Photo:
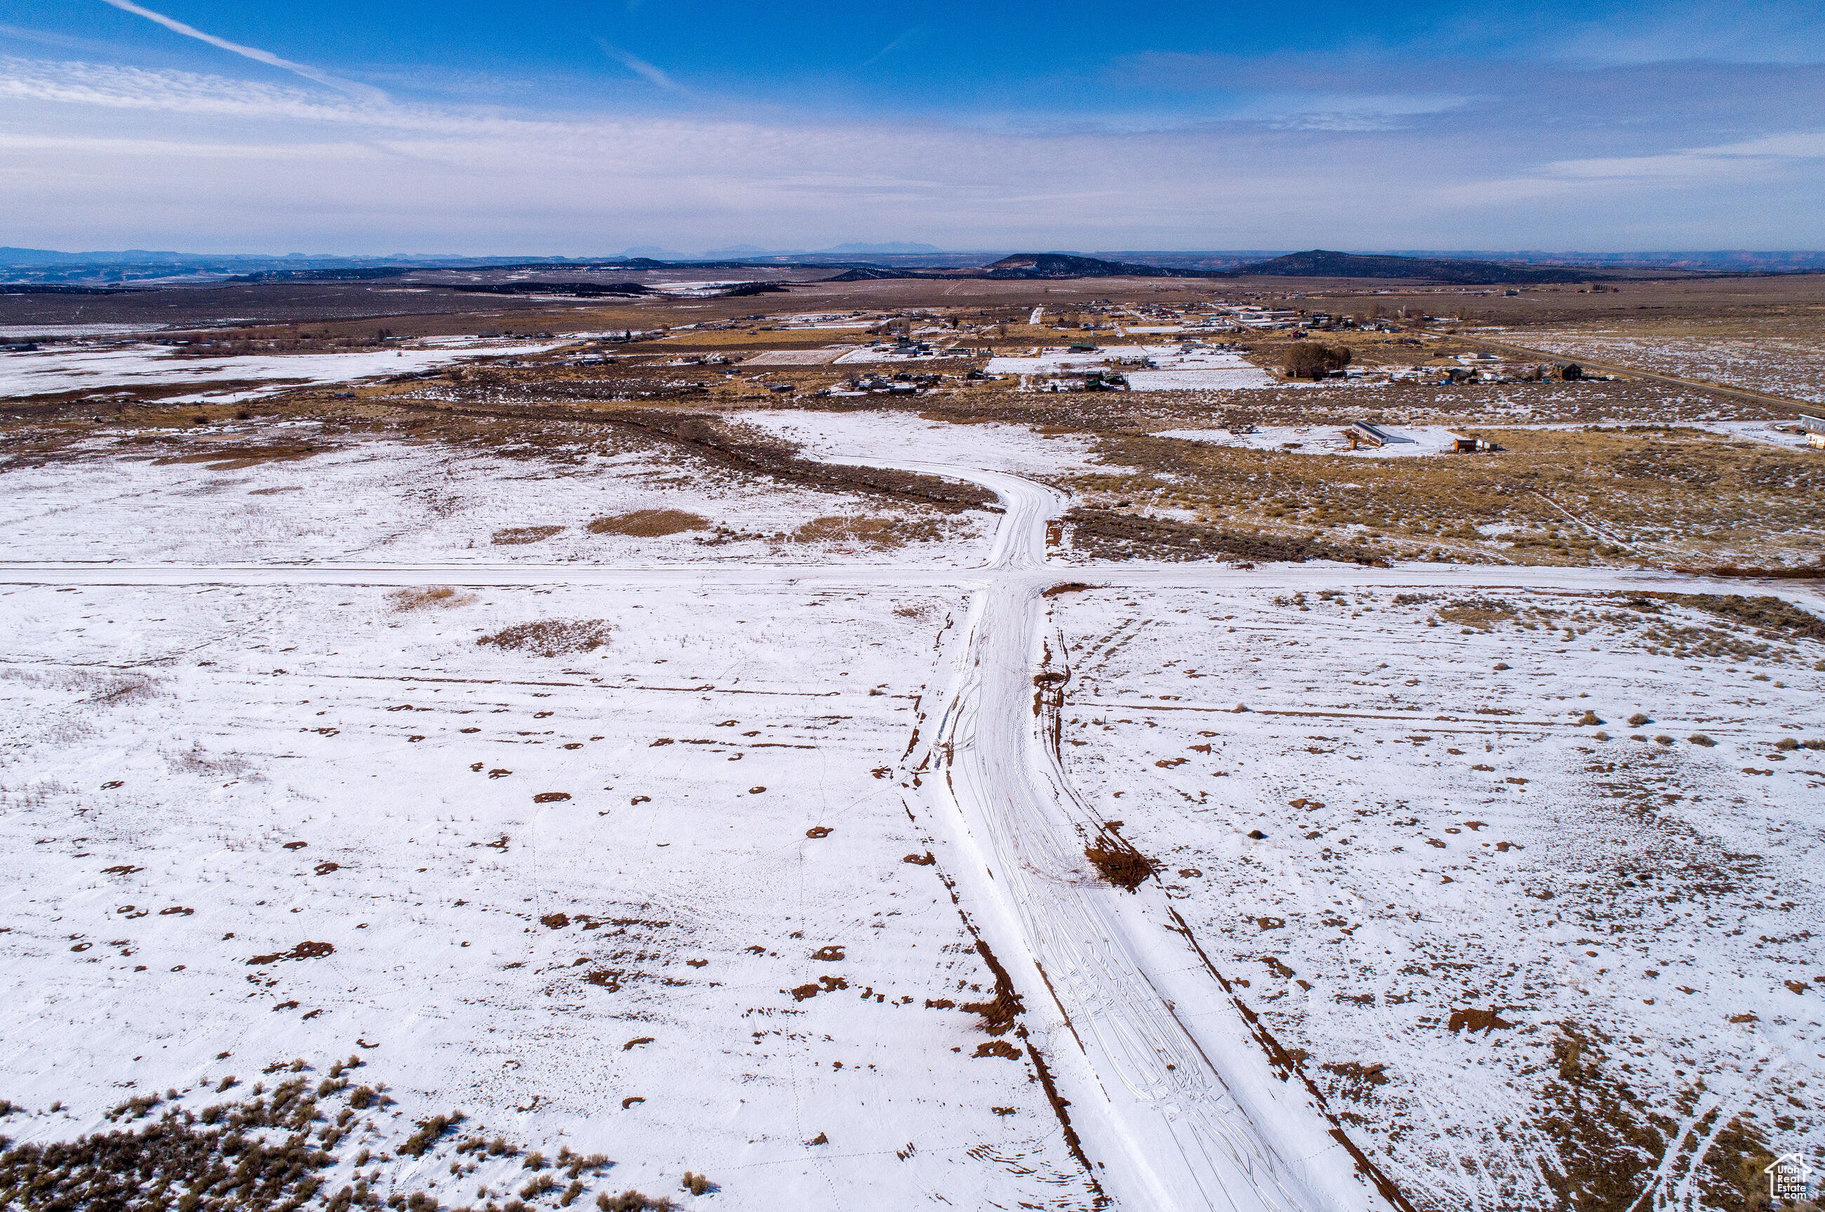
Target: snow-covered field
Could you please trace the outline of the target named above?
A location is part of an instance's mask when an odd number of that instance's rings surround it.
[[[364,1058],[363,1082],[386,1081],[405,1121],[462,1110],[470,1130],[546,1151],[606,1152],[617,1163],[599,1189],[673,1192],[684,1169],[710,1174],[735,1207],[798,1208],[945,1198],[962,1207],[1083,1201],[1085,1185],[1025,1064],[982,1055],[969,1003],[994,984],[940,878],[915,858],[928,849],[888,771],[905,748],[934,633],[957,606],[953,595],[520,589],[470,593],[420,604],[373,587],[0,590],[0,729],[9,739],[0,779],[0,1035],[8,1040],[0,1088],[36,1113],[6,1121],[13,1137],[67,1136],[107,1126],[101,1113],[136,1096],[178,1089],[198,1108],[228,1074],[247,1085],[273,1063]],[[388,1160],[386,1177],[462,1204],[483,1184],[507,1194],[527,1177],[514,1158],[453,1180],[442,1155]],[[477,640],[547,620],[599,620],[602,647],[546,654]]]
[[[1112,345],[1089,351],[1049,350],[1037,356],[1019,357],[1003,356],[990,359],[985,368],[989,374],[1054,375],[1113,367],[1124,372],[1133,390],[1239,389],[1287,385],[1232,351],[1211,348],[1198,344],[1179,345]]]
[[[1324,1089],[1343,1120],[1372,1140],[1402,1190],[1424,1209],[1570,1207],[1556,1174],[1606,1170],[1632,1194],[1653,1186],[1649,1207],[1739,1207],[1694,1154],[1729,1172],[1753,1136],[1776,1154],[1825,1144],[1819,1024],[1825,1013],[1825,971],[1810,940],[1825,932],[1818,861],[1825,848],[1825,753],[1776,745],[1825,736],[1825,643],[1744,634],[1710,656],[1695,653],[1729,627],[1705,611],[1628,594],[1353,590],[1243,593],[1096,591],[1059,598],[1054,611],[1072,670],[1062,737],[1066,770],[1082,795],[1160,866],[1166,894],[1243,997]]]
[[[847,365],[878,363],[913,363],[933,360],[945,355],[936,349],[923,353],[899,350],[889,346],[852,346],[833,359],[832,364]]]
[[[853,459],[897,461],[901,465],[958,465],[995,472],[1041,477],[1104,467],[1090,460],[1094,443],[1084,435],[1067,433],[1042,434],[1024,426],[999,423],[961,425],[926,419],[913,412],[886,409],[862,411],[771,410],[743,412],[742,422],[790,440],[815,457],[837,462]]]
[[[254,422],[186,433],[105,437],[82,444],[76,459],[8,470],[0,498],[0,527],[7,559],[181,564],[352,561],[393,564],[533,564],[707,561],[836,562],[876,558],[868,545],[834,530],[828,538],[799,538],[802,527],[830,517],[909,519],[909,512],[856,496],[756,483],[669,460],[656,451],[605,444],[568,462],[548,459],[517,444],[458,446],[328,430],[314,422]],[[921,561],[973,563],[992,520],[973,513],[943,519],[943,539],[918,543]],[[651,509],[696,515],[702,527],[661,536],[591,532],[591,521]]]
[[[855,347],[845,345],[821,349],[799,350],[778,350],[766,351],[744,359],[743,366],[813,366],[833,363]]]
[[[1732,437],[1794,449],[1807,449],[1809,445],[1806,435],[1796,423],[1785,421],[1711,421],[1693,423],[1695,427]]]
[[[329,384],[422,371],[478,357],[545,352],[566,342],[485,341],[466,338],[447,338],[416,343],[406,348],[315,354],[278,354],[214,356],[184,356],[165,346],[152,345],[91,349],[48,348],[30,352],[0,353],[0,398],[20,398],[82,390],[140,386],[195,385],[202,393],[213,384],[244,384],[249,381],[270,381],[276,384]],[[237,399],[261,393],[242,387],[231,394]]]
[[[1381,426],[1395,440],[1381,447],[1361,446],[1353,449],[1343,435],[1344,425],[1325,426],[1262,426],[1244,434],[1222,429],[1182,429],[1162,431],[1155,436],[1256,450],[1382,458],[1440,454],[1452,451],[1457,433],[1442,426]]]
[[[1269,387],[1295,387],[1318,386],[1313,383],[1287,383],[1273,378],[1253,364],[1233,365],[1165,370],[1135,370],[1126,374],[1131,391],[1225,390],[1247,389]]]
[[[1809,334],[1733,336],[1701,331],[1673,331],[1651,336],[1627,330],[1596,327],[1544,331],[1514,330],[1510,335],[1531,346],[1572,357],[1581,357],[1825,404],[1825,343],[1820,340],[1815,326]]]
[[[633,1187],[707,1208],[1360,1209],[1559,1208],[1610,1182],[1653,1207],[1722,1206],[1719,1184],[1765,1149],[1821,1151],[1818,965],[1821,753],[1825,647],[1646,592],[1720,593],[1716,584],[1595,569],[1049,564],[1047,535],[1069,501],[1043,480],[1096,468],[1089,438],[886,411],[763,410],[738,418],[819,458],[943,474],[991,486],[1001,511],[943,518],[930,540],[869,548],[842,538],[847,519],[931,524],[923,510],[718,471],[617,441],[413,440],[302,423],[104,437],[0,472],[0,1037],[6,1135],[37,1144],[110,1129],[109,1109],[139,1097],[194,1107],[301,1060],[312,1078],[349,1055],[397,1101],[362,1108],[325,1179],[497,1208],[528,1181],[517,1155],[455,1151],[459,1138],[606,1155],[576,1196]],[[697,514],[707,528],[641,538],[588,524],[645,510]],[[463,1126],[418,1155],[396,1144],[415,1124],[460,1111]],[[721,1190],[680,1195],[687,1168]]]

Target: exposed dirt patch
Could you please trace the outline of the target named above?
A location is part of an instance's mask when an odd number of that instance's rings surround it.
[[[1702,1207],[1758,1209],[1769,1208],[1762,1170],[1774,1157],[1754,1128],[1735,1120],[1724,1126],[1701,1158],[1689,1156],[1717,1125],[1717,1111],[1702,1116],[1677,1139],[1681,1127],[1671,1117],[1651,1111],[1609,1060],[1602,1034],[1564,1023],[1552,1050],[1557,1076],[1544,1089],[1543,1112],[1538,1124],[1556,1144],[1560,1165],[1547,1168],[1546,1179],[1563,1206],[1621,1211],[1634,1207],[1670,1149],[1675,1156],[1676,1176],[1694,1170]],[[1696,1104],[1701,1088],[1688,1091],[1687,1103]]]
[[[1466,1031],[1477,1034],[1485,1034],[1494,1030],[1512,1028],[1515,1024],[1502,1019],[1495,1009],[1460,1008],[1451,1010],[1447,1027],[1451,1032]]]
[[[329,942],[307,941],[295,945],[290,951],[255,956],[246,961],[249,966],[262,966],[286,960],[300,960],[327,957],[335,952],[335,946]]]
[[[610,639],[610,628],[604,620],[544,620],[509,626],[493,634],[479,637],[477,643],[507,650],[524,651],[547,657],[593,651],[607,645]]]
[[[1158,864],[1145,856],[1119,836],[1110,833],[1102,836],[1085,849],[1084,854],[1105,880],[1132,893],[1158,870]]]
[[[268,463],[296,461],[308,458],[327,449],[321,446],[280,444],[221,445],[215,448],[159,457],[152,460],[154,465],[199,464],[212,471],[232,471]]]
[[[959,1008],[980,1015],[982,1030],[993,1036],[1003,1035],[1015,1026],[1019,1015],[1024,1011],[1024,1004],[1014,985],[1010,976],[985,942],[978,939],[975,946],[995,977],[995,991],[992,997],[982,1002],[964,1003]]]

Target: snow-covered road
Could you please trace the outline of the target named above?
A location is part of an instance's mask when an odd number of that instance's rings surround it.
[[[1012,518],[994,538],[997,550],[1021,547],[1026,564],[991,562],[975,568],[853,563],[820,568],[806,565],[646,565],[362,562],[159,564],[100,562],[0,561],[0,585],[369,585],[388,586],[447,585],[463,587],[561,585],[754,589],[804,587],[837,589],[955,587],[974,588],[1013,577],[1044,588],[1065,580],[1101,587],[1261,590],[1363,587],[1590,592],[1649,590],[1735,594],[1770,594],[1798,601],[1825,601],[1820,590],[1809,581],[1725,579],[1664,572],[1578,567],[1417,564],[1378,568],[1317,562],[1246,569],[1187,563],[1066,566],[1039,563],[1026,538],[1007,535],[1018,520]]]

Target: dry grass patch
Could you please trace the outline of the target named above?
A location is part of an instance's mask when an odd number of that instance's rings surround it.
[[[542,620],[508,626],[493,634],[479,637],[476,643],[512,651],[524,651],[547,657],[593,651],[609,644],[611,631],[605,620]]]
[[[490,541],[496,545],[517,545],[541,542],[554,536],[567,528],[561,525],[541,525],[535,526],[505,528],[494,532]]]
[[[1468,431],[1499,443],[1502,454],[1399,459],[1352,459],[1103,434],[1098,443],[1104,463],[1136,470],[1079,475],[1071,483],[1091,510],[1126,501],[1134,512],[1181,510],[1232,530],[1377,544],[1380,553],[1438,559],[1556,564],[1621,563],[1807,565],[1825,544],[1814,499],[1825,478],[1825,463],[1803,452],[1741,442],[1697,430],[1659,427],[1576,432],[1469,426]],[[1379,407],[1405,397],[1391,393]]]
[[[403,588],[388,595],[397,611],[407,611],[439,607],[452,607],[470,604],[476,600],[473,594],[458,591],[450,586],[424,586]]]
[[[1459,600],[1438,609],[1436,613],[1441,620],[1467,628],[1488,631],[1498,624],[1514,621],[1519,617],[1514,607],[1505,601],[1494,599],[1473,598]]]
[[[671,509],[641,509],[620,514],[598,517],[587,524],[588,533],[599,535],[620,535],[634,537],[660,537],[708,528],[709,522],[700,515],[686,511]]]
[[[1651,599],[1664,600],[1709,613],[1729,621],[1748,625],[1764,635],[1782,639],[1797,638],[1825,642],[1825,620],[1781,598],[1769,595],[1747,596],[1695,594],[1656,593],[1647,595]]]
[[[323,452],[327,447],[314,445],[266,444],[262,445],[223,445],[215,448],[153,458],[152,465],[202,464],[210,471],[233,471],[269,463],[302,460]]]
[[[935,541],[942,538],[943,530],[934,521],[858,516],[827,515],[803,524],[792,534],[794,541],[803,543],[854,544],[883,549],[899,546],[909,542]]]

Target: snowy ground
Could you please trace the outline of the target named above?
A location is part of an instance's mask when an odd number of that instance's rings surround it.
[[[1820,341],[1816,325],[1802,323],[1789,335],[1729,335],[1672,325],[1662,334],[1649,336],[1635,331],[1594,326],[1556,330],[1513,330],[1507,334],[1525,344],[1571,357],[1583,357],[1641,369],[1773,393],[1790,398],[1825,403],[1825,342]]]
[[[183,564],[338,561],[469,564],[676,561],[840,562],[876,558],[868,544],[842,535],[800,541],[799,529],[824,517],[908,519],[910,512],[851,494],[816,492],[715,474],[644,448],[602,445],[570,462],[531,456],[518,444],[457,446],[327,430],[313,422],[255,422],[176,434],[127,434],[86,441],[73,462],[60,460],[6,471],[0,501],[0,527],[8,559]],[[979,559],[979,541],[993,523],[987,515],[939,516],[943,540],[919,543],[922,561],[964,563]],[[698,515],[705,527],[656,538],[589,531],[592,520],[641,510],[672,510]]]
[[[1715,421],[1694,423],[1694,427],[1737,438],[1795,449],[1806,449],[1810,446],[1807,437],[1796,423],[1788,421]]]
[[[901,351],[889,346],[851,346],[832,360],[833,364],[846,365],[881,363],[914,363],[934,360],[948,355],[937,349],[922,353]]]
[[[1438,426],[1380,426],[1395,440],[1381,447],[1361,446],[1353,449],[1343,435],[1344,426],[1263,426],[1245,434],[1219,429],[1181,429],[1158,432],[1155,436],[1256,450],[1382,458],[1440,454],[1452,451],[1457,434],[1452,430]]]
[[[988,976],[938,875],[903,858],[928,849],[885,770],[905,748],[932,638],[956,602],[932,595],[497,589],[411,609],[380,588],[10,590],[0,593],[0,718],[9,740],[0,793],[0,974],[6,1096],[29,1107],[67,1110],[7,1121],[12,1136],[66,1135],[103,1127],[102,1111],[139,1094],[254,1077],[273,1062],[361,1055],[411,1118],[462,1109],[478,1130],[541,1148],[604,1152],[619,1162],[602,1188],[672,1192],[685,1168],[711,1174],[738,1207],[833,1207],[943,1196],[964,1207],[1082,1199],[1084,1185],[1024,1064],[976,1054],[975,1015],[926,1001],[975,1002]],[[607,645],[556,656],[477,644],[478,637],[550,619],[602,619]],[[386,1171],[456,1204],[524,1177],[513,1160],[455,1183],[430,1165],[399,1157]],[[333,955],[281,960],[303,942],[332,944]]]
[[[1234,352],[1195,345],[1108,345],[1092,351],[1049,350],[1037,356],[991,358],[985,367],[989,374],[1053,375],[1112,367],[1123,371],[1133,390],[1239,389],[1286,385]]]
[[[778,410],[744,412],[740,421],[793,441],[814,457],[840,462],[850,458],[880,459],[885,455],[904,464],[956,464],[997,472],[1036,476],[1069,473],[1105,467],[1090,460],[1094,443],[1084,435],[1067,433],[1042,434],[1024,426],[996,423],[964,425],[928,420],[913,412],[883,409],[842,411]]]
[[[1674,655],[1680,629],[1717,629],[1718,618],[1677,606],[1632,610],[1629,595],[1348,591],[1337,594],[1093,592],[1059,598],[1055,611],[1072,669],[1063,734],[1066,769],[1082,795],[1162,867],[1161,880],[1207,951],[1286,1047],[1299,1049],[1344,1121],[1374,1140],[1402,1191],[1424,1208],[1565,1206],[1546,1174],[1594,1164],[1665,1194],[1673,1207],[1735,1207],[1691,1161],[1703,1142],[1720,1168],[1736,1164],[1714,1136],[1738,1115],[1777,1153],[1825,1145],[1824,970],[1808,940],[1825,931],[1818,881],[1825,754],[1775,743],[1825,736],[1825,644],[1758,641],[1713,656]],[[1580,1096],[1636,1125],[1568,1121]],[[1581,1048],[1586,1081],[1567,1080],[1565,1057]]]
[[[478,357],[545,352],[566,342],[521,342],[452,338],[415,343],[409,347],[337,353],[189,357],[165,346],[151,345],[96,349],[49,348],[31,352],[0,353],[0,398],[24,398],[82,390],[179,384],[199,387],[201,399],[212,384],[244,384],[249,381],[270,381],[277,384],[327,384],[416,372]],[[230,393],[236,400],[261,393],[242,388]]]
[[[759,353],[744,360],[743,366],[810,366],[831,364],[836,361],[847,352],[853,350],[854,346],[847,345],[811,350],[776,350]]]
[[[1660,1192],[1649,1207],[1712,1206],[1717,1172],[1771,1149],[1820,1153],[1817,921],[1819,751],[1776,744],[1824,738],[1825,645],[1774,639],[1642,592],[1720,593],[1718,584],[1597,569],[1049,564],[1047,533],[1068,502],[1038,480],[1092,467],[1087,440],[999,424],[943,425],[904,411],[770,411],[740,418],[819,457],[949,474],[993,487],[1002,510],[947,524],[941,539],[870,552],[771,538],[827,515],[883,514],[878,502],[704,473],[641,448],[411,443],[302,425],[176,436],[123,435],[1,475],[0,635],[0,1031],[16,1044],[0,1067],[8,1136],[43,1142],[108,1128],[108,1107],[172,1089],[181,1105],[292,1059],[364,1058],[363,1079],[390,1083],[395,1123],[460,1109],[477,1133],[615,1157],[595,1189],[671,1193],[687,1167],[721,1183],[720,1206],[774,1209],[922,1206],[1270,1210],[1569,1206],[1553,1179]],[[506,1199],[525,1176],[515,1160],[391,1152],[362,1167],[454,1205]],[[688,509],[737,534],[725,543],[588,533],[588,519],[637,509]],[[1089,848],[1132,846],[1164,866],[1127,892],[1098,877]]]

